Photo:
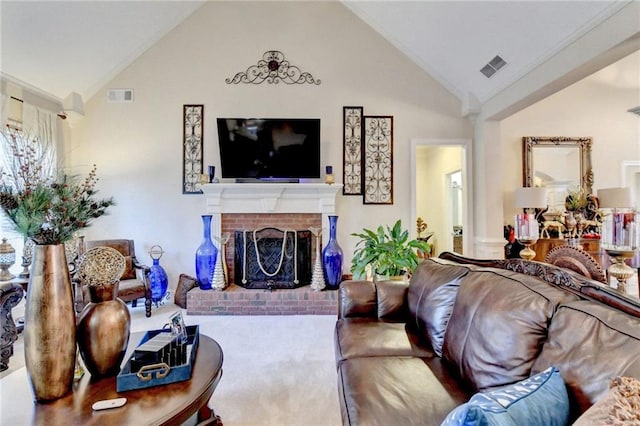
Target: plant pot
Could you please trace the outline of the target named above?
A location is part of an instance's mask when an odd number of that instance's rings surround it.
[[[76,337],[75,316],[71,283],[66,257],[64,245],[35,245],[26,301],[24,338],[25,362],[28,379],[36,401],[43,402],[58,399],[71,391],[73,382],[76,357]]]
[[[392,281],[403,282],[407,282],[408,278],[408,276],[405,272],[404,274],[398,275],[387,275],[375,274],[374,276],[374,280],[375,282],[384,281]]]
[[[118,374],[128,344],[130,332],[130,314],[126,304],[116,297],[118,284],[99,286],[88,286],[91,302],[85,306],[79,316],[77,331],[78,347],[86,367],[93,377],[113,376]]]

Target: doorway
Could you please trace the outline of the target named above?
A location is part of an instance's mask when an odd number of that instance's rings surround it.
[[[411,190],[412,217],[414,222],[419,218],[428,224],[424,234],[433,234],[429,241],[433,246],[432,255],[436,256],[445,251],[455,251],[468,257],[473,257],[472,246],[472,220],[469,210],[472,198],[472,193],[469,183],[471,172],[471,140],[463,139],[446,140],[424,139],[412,139],[411,143],[412,165]]]

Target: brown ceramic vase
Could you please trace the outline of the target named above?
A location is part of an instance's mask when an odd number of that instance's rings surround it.
[[[35,245],[28,287],[25,314],[24,346],[25,350],[25,364],[29,381],[36,402],[44,402],[54,400],[66,395],[72,388],[76,355],[76,331],[72,289],[64,245]]]
[[[78,346],[86,368],[93,377],[113,376],[118,374],[128,344],[130,332],[130,313],[125,303],[116,297],[118,284],[110,285],[88,286],[89,293],[91,302],[85,306],[78,318],[77,335]]]

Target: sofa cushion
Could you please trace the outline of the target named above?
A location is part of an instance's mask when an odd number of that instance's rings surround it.
[[[442,356],[455,366],[461,378],[480,391],[517,382],[530,376],[532,366],[546,339],[548,325],[559,304],[565,301],[574,300],[578,297],[536,278],[510,271],[487,268],[469,274],[462,278],[461,283],[446,333]]]
[[[410,318],[409,324],[419,330],[429,341],[431,336],[440,336],[444,334],[444,329],[450,315],[450,308],[457,292],[458,279],[468,274],[472,267],[445,263],[431,259],[422,262],[416,269],[412,276],[407,296]],[[441,342],[437,338],[436,347],[441,348]],[[442,307],[438,309],[438,303],[444,303]],[[435,307],[438,311],[434,312]]]
[[[453,280],[437,288],[431,292],[428,299],[423,302],[426,309],[422,318],[423,323],[428,338],[434,351],[438,356],[442,356],[442,348],[446,330],[457,294],[460,283],[460,278],[454,278]]]
[[[436,357],[425,359],[410,357],[364,357],[344,360],[338,367],[338,390],[341,403],[343,425],[401,425],[405,426],[418,425],[422,426],[439,425],[452,409],[468,400],[470,396],[469,390],[462,388],[457,380],[444,366],[441,358]]]
[[[560,306],[550,325],[548,339],[533,367],[535,373],[556,364],[562,372],[572,403],[572,417],[576,418],[606,394],[611,380],[618,376],[640,378],[640,319],[594,302],[584,300],[573,302]]]
[[[384,280],[376,283],[377,303],[377,314],[379,319],[386,321],[391,321],[406,322],[408,311],[407,307],[406,298],[408,290],[408,283],[402,281]]]
[[[420,341],[418,336],[407,329],[406,324],[377,321],[361,318],[350,318],[337,321],[335,332],[335,339],[336,359],[338,363],[345,359],[360,357],[385,356],[406,356],[429,357],[435,356],[428,344]]]
[[[567,424],[569,419],[569,402],[566,389],[561,375],[557,367],[551,367],[543,372],[512,385],[484,393],[475,394],[468,403],[463,404],[452,411],[441,425],[443,426],[508,425],[549,426],[562,426]]]

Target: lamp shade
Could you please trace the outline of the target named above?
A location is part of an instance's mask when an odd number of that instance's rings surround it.
[[[515,192],[515,206],[519,208],[543,208],[547,207],[547,191],[545,188],[535,187],[525,187],[521,188],[517,188]]]
[[[630,187],[616,187],[612,188],[598,189],[597,194],[600,208],[629,208],[633,207],[631,191]]]

